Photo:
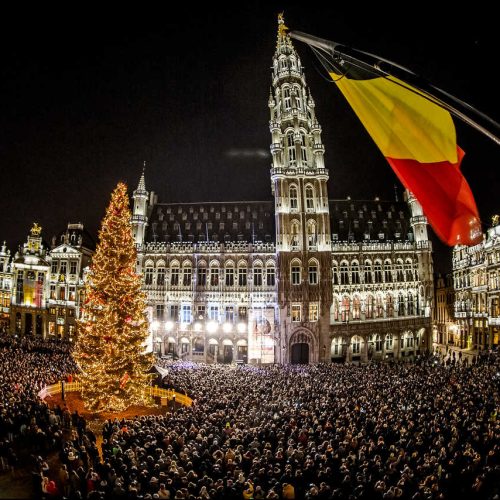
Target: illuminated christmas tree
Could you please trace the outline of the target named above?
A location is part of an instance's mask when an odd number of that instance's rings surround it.
[[[148,334],[145,294],[141,290],[141,277],[135,272],[137,256],[130,222],[131,216],[126,184],[119,183],[113,193],[99,232],[99,240],[85,288],[85,299],[82,319],[78,324],[78,334],[74,354],[81,370],[78,377],[83,386],[81,393],[86,407],[93,411],[121,411],[132,405],[143,405],[150,403],[144,392],[148,382],[148,371],[153,362],[152,354],[145,354],[145,345]]]

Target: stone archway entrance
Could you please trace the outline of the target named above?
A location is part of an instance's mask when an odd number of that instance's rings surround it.
[[[291,358],[291,364],[309,364],[309,344],[303,342],[301,343],[296,343],[292,345]]]
[[[293,364],[307,364],[314,360],[313,345],[313,338],[309,332],[302,330],[293,334],[290,343],[290,354],[289,361]]]

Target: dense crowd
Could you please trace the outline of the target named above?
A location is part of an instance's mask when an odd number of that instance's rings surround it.
[[[219,499],[442,498],[499,498],[499,446],[500,428],[497,416],[500,381],[500,358],[496,353],[480,357],[474,364],[446,363],[430,358],[414,363],[371,364],[366,366],[335,364],[307,366],[267,367],[209,365],[178,363],[169,365],[165,385],[190,394],[196,401],[191,408],[179,407],[160,416],[146,416],[106,422],[103,428],[102,457],[98,453],[95,437],[78,415],[64,416],[64,410],[49,411],[43,404],[32,401],[24,410],[24,415],[35,415],[35,424],[51,437],[50,446],[40,447],[36,473],[41,479],[40,492],[48,498],[64,495],[69,498]],[[0,385],[3,397],[2,420],[16,414],[7,433],[2,432],[1,441],[24,434],[15,384],[23,380],[30,400],[49,370],[54,379],[73,369],[69,353],[53,351],[41,355],[36,351],[24,351],[18,346],[2,346],[11,366],[0,370]],[[49,467],[43,458],[50,449],[58,450],[58,465]],[[55,424],[50,428],[51,413]],[[32,369],[38,363],[39,371]]]

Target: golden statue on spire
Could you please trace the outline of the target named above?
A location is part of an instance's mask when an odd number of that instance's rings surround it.
[[[38,237],[40,236],[42,229],[42,228],[38,223],[34,222],[30,232],[31,232],[31,236]]]
[[[278,14],[278,37],[283,37],[287,35],[286,31],[290,30],[289,29],[284,23],[284,12],[282,12]]]

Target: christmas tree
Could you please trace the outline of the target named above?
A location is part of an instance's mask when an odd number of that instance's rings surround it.
[[[148,371],[153,362],[152,354],[145,354],[145,345],[148,334],[145,294],[141,290],[141,278],[135,271],[137,255],[130,223],[131,216],[126,184],[119,183],[113,193],[99,232],[99,241],[86,284],[82,319],[78,323],[77,339],[74,354],[81,371],[78,377],[83,387],[81,393],[85,405],[89,410],[98,412],[104,410],[121,411],[132,405],[150,404],[145,392],[148,381]]]

